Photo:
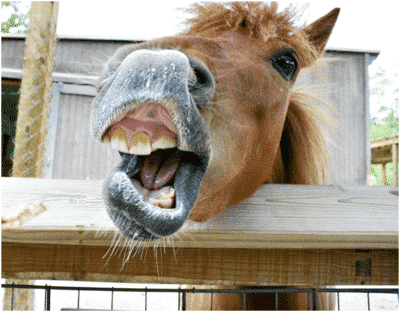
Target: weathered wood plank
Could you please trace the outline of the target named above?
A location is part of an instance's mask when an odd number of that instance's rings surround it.
[[[93,86],[98,81],[99,77],[94,75],[84,75],[80,74],[66,73],[54,72],[52,76],[54,82],[60,82],[65,83],[61,91],[64,93],[89,96],[93,96],[97,95],[96,90]],[[2,67],[1,74],[2,78],[15,79],[22,79],[22,70],[20,69],[6,68]]]
[[[177,234],[173,240],[165,240],[164,246],[208,248],[309,248],[316,249],[321,248],[334,249],[339,248],[398,249],[398,197],[390,192],[398,193],[398,188],[372,187],[311,186],[291,185],[265,185],[244,203],[230,207],[219,215],[204,223],[189,222],[184,229]],[[103,181],[28,179],[2,178],[2,194],[1,203],[3,209],[9,209],[16,205],[24,204],[40,199],[47,208],[46,212],[30,220],[20,229],[2,231],[2,242],[82,245],[110,245],[116,229],[108,217],[102,199]],[[108,231],[107,236],[98,234]]]
[[[152,249],[144,249],[122,267],[123,257],[114,256],[107,262],[106,254],[108,246],[91,246],[40,244],[27,244],[2,242],[2,278],[46,279],[119,282],[156,283],[226,285],[253,285],[288,286],[363,285],[398,285],[398,250],[368,250],[296,249],[269,249],[231,248],[227,253],[225,249],[213,248],[209,249],[201,248],[159,248],[156,256]]]

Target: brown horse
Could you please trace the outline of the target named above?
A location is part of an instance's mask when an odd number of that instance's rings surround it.
[[[159,39],[136,45],[128,45],[117,51],[107,64],[99,88],[99,93],[93,104],[91,131],[99,141],[108,142],[121,153],[122,161],[112,172],[107,180],[104,191],[108,213],[123,235],[135,240],[149,240],[169,236],[178,231],[188,218],[201,223],[230,205],[238,203],[249,197],[264,183],[287,183],[314,184],[326,182],[330,159],[322,132],[319,127],[320,111],[308,103],[310,97],[292,89],[300,70],[312,65],[321,55],[339,14],[339,9],[335,9],[310,25],[300,29],[293,27],[294,13],[288,9],[279,13],[275,2],[269,6],[256,2],[234,2],[221,4],[209,3],[194,6],[189,10],[196,15],[188,21],[188,29],[178,36]]]

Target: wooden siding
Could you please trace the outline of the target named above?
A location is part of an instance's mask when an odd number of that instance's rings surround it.
[[[120,159],[118,153],[107,146],[94,140],[89,132],[89,119],[90,103],[94,94],[94,89],[87,89],[87,92],[75,92],[74,87],[88,83],[83,79],[75,79],[72,75],[95,75],[100,73],[104,62],[120,47],[128,43],[127,41],[59,39],[55,60],[55,80],[76,84],[64,84],[57,100],[53,101],[52,106],[53,111],[58,111],[49,130],[49,137],[53,136],[47,157],[49,165],[46,177],[69,179],[104,179],[110,170]],[[364,185],[369,171],[369,108],[367,96],[366,63],[368,55],[377,56],[376,52],[370,54],[359,52],[327,51],[325,56],[332,60],[323,71],[316,73],[310,71],[300,76],[297,85],[325,85],[322,95],[339,113],[342,126],[339,130],[330,147],[333,162],[334,174],[334,183],[345,185]],[[2,37],[2,70],[10,71],[22,68],[24,43],[24,38]]]
[[[96,141],[90,133],[89,125],[90,119],[90,107],[93,97],[89,96],[70,94],[61,94],[60,98],[57,131],[54,153],[54,161],[52,173],[52,178],[76,179],[104,179],[109,172],[119,163],[120,157],[117,151],[110,148],[110,146]]]
[[[119,47],[131,43],[138,41],[121,41],[99,40],[85,40],[61,38],[57,40],[56,50],[54,72],[61,73],[95,75],[101,74],[103,64],[108,60]],[[22,68],[25,45],[25,40],[24,36],[2,36],[2,68]]]
[[[338,119],[341,125],[333,137],[330,145],[330,149],[334,166],[334,180],[336,184],[353,185],[362,185],[366,183],[366,178],[369,173],[369,161],[368,157],[369,145],[369,134],[366,133],[369,127],[369,105],[366,100],[365,95],[365,88],[364,69],[365,55],[361,53],[351,53],[330,51],[325,54],[328,61],[326,68],[322,71],[313,72],[309,71],[297,81],[297,85],[321,85],[321,97],[331,104],[338,113]]]

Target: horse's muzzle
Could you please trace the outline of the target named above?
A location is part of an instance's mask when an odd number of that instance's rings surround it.
[[[116,70],[108,77],[93,104],[91,127],[92,134],[101,141],[111,143],[112,147],[120,151],[123,160],[110,174],[105,184],[104,193],[108,213],[121,232],[131,238],[143,240],[169,236],[179,230],[187,219],[196,202],[201,182],[206,171],[210,155],[210,132],[201,114],[214,94],[214,80],[206,66],[200,61],[189,58],[184,54],[176,50],[145,50],[140,49],[132,52],[121,62]]]

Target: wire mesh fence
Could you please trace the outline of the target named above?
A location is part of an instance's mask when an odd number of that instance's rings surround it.
[[[306,294],[308,302],[308,310],[319,310],[318,294],[327,293],[335,294],[336,300],[336,310],[351,310],[352,308],[345,304],[345,297],[352,294],[363,295],[364,302],[360,302],[360,297],[353,297],[352,301],[356,301],[358,310],[372,310],[379,309],[398,310],[399,302],[399,289],[394,287],[374,288],[308,288],[300,289],[296,288],[256,289],[218,289],[176,288],[172,289],[168,288],[137,288],[103,287],[61,286],[2,284],[2,287],[11,289],[12,294],[9,303],[4,302],[4,310],[13,310],[15,302],[14,290],[19,289],[30,289],[41,290],[43,295],[42,299],[36,296],[36,300],[42,300],[43,302],[43,309],[47,311],[56,309],[61,310],[68,311],[84,309],[104,309],[111,310],[120,309],[151,310],[155,309],[154,300],[161,301],[161,308],[168,308],[182,311],[186,310],[186,302],[188,297],[192,294],[207,293],[211,294],[211,311],[213,294],[221,294],[219,293],[232,294],[234,293],[243,295],[243,310],[246,310],[246,297],[251,294],[273,294],[276,299],[283,294],[294,293],[299,293]],[[75,307],[71,302],[68,306],[60,306],[53,302],[53,295],[59,291],[75,292],[76,303]],[[88,295],[95,298],[108,298],[108,306],[104,304],[100,306],[94,303],[90,306],[81,304],[85,295]],[[140,294],[135,301],[136,305],[123,306],[117,303],[121,298],[128,299],[136,294]],[[382,295],[391,295],[392,305],[382,306]],[[162,294],[170,294],[169,301],[160,297]],[[280,308],[277,300],[275,300],[275,309],[279,310]],[[380,303],[376,303],[378,296],[381,296]],[[117,296],[124,293],[123,297]],[[156,294],[160,294],[157,296],[151,296]],[[97,302],[102,300],[96,299]]]

